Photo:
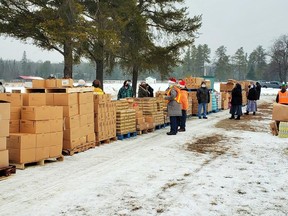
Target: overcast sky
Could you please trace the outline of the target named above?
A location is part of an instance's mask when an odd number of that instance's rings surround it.
[[[211,49],[211,57],[213,58],[216,49],[223,45],[227,48],[227,53],[232,56],[241,46],[249,55],[258,45],[262,45],[265,49],[269,49],[275,39],[284,34],[288,34],[288,28],[287,24],[288,20],[288,0],[186,0],[186,4],[189,9],[190,16],[198,15],[202,15],[202,26],[199,31],[200,35],[196,40],[196,45],[201,44],[207,44]],[[52,62],[63,62],[63,57],[55,51],[51,52],[44,51],[31,45],[26,45],[13,39],[0,37],[0,58],[7,60],[12,59],[21,60],[24,50],[29,60],[36,61],[40,60],[44,61],[48,60]]]

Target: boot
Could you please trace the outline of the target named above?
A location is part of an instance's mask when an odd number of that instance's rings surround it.
[[[235,120],[240,120],[240,116],[239,114]]]
[[[234,115],[230,115],[232,116],[228,119],[235,119],[235,116]]]
[[[245,115],[249,115],[249,112],[247,111],[246,110]]]
[[[253,115],[256,115],[256,112],[253,112]]]

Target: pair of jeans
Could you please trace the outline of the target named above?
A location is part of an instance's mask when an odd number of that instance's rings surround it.
[[[201,117],[202,111],[203,108],[203,117],[206,117],[206,113],[207,115],[206,111],[207,103],[199,103],[198,106],[198,117]]]
[[[187,112],[186,110],[182,110],[182,116],[179,117],[179,125],[181,129],[185,129],[186,128],[186,124]]]
[[[177,134],[178,129],[178,125],[177,116],[170,116],[170,132],[174,134]]]

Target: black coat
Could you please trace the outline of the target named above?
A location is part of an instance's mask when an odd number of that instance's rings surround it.
[[[260,83],[256,83],[256,86],[257,98],[256,100],[259,100],[260,99],[261,91],[261,87]]]
[[[210,101],[210,93],[208,88],[204,87],[199,87],[201,88],[197,89],[197,99],[199,104],[202,103],[209,103]]]
[[[235,87],[233,88],[232,92],[231,105],[242,105],[242,90],[241,85],[237,83]]]
[[[250,88],[248,92],[247,99],[250,100],[258,100],[258,96],[255,86],[254,88]]]

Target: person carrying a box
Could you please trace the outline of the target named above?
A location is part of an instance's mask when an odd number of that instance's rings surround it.
[[[178,131],[178,117],[182,116],[181,107],[181,95],[180,90],[177,86],[177,82],[175,78],[170,78],[168,82],[169,83],[169,87],[167,91],[167,96],[163,99],[168,100],[167,109],[167,113],[170,118],[170,132],[167,132],[167,135],[176,135]]]
[[[210,95],[209,90],[206,86],[206,82],[202,80],[201,87],[197,89],[197,93],[198,107],[198,118],[201,119],[201,113],[203,108],[203,119],[207,119],[207,113],[206,108],[207,110],[207,105],[210,101]]]

